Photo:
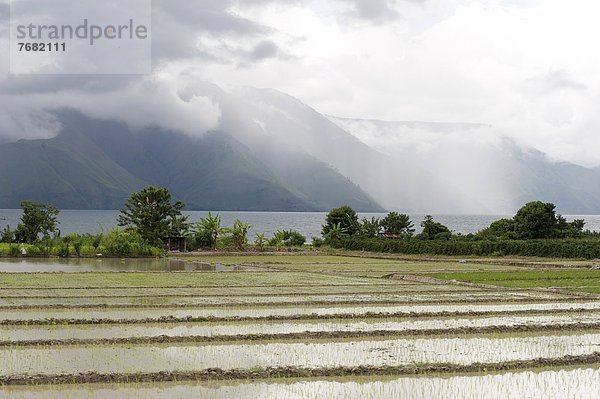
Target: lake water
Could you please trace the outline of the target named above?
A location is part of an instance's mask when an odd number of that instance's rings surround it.
[[[249,236],[252,241],[257,233],[265,233],[270,236],[279,229],[291,229],[299,231],[309,239],[320,236],[321,228],[325,221],[326,213],[313,212],[299,213],[273,212],[221,212],[223,227],[232,226],[234,220],[239,219],[253,226]],[[117,225],[117,217],[119,212],[115,210],[62,210],[59,216],[61,235],[67,235],[73,233],[95,233],[112,229]],[[466,234],[476,232],[488,226],[492,222],[501,218],[511,216],[503,215],[434,215],[434,219],[442,223],[455,232]],[[21,210],[0,210],[0,230],[9,224],[13,229],[18,223],[21,216]],[[579,219],[586,219],[586,229],[600,231],[600,215],[588,215],[584,216],[570,215],[564,215],[568,220]],[[189,221],[196,222],[201,218],[207,216],[209,212],[183,212],[190,216]],[[420,223],[426,215],[410,215],[418,232]],[[386,214],[372,213],[360,214],[360,217],[384,217]]]

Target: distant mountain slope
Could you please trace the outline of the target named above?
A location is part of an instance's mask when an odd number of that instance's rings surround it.
[[[64,128],[55,139],[0,144],[0,207],[16,207],[21,199],[40,200],[71,208],[119,208],[130,192],[148,183],[168,187],[192,209],[207,210],[324,211],[345,203],[360,211],[381,211],[385,208],[410,213],[455,214],[511,214],[526,201],[539,200],[555,202],[563,214],[600,214],[600,169],[589,169],[572,164],[551,162],[541,153],[521,147],[487,125],[462,123],[393,122],[327,117],[293,97],[275,90],[245,87],[224,89],[212,83],[198,82],[179,93],[183,102],[200,96],[214,103],[222,114],[219,123],[213,132],[175,132],[168,126],[153,126],[133,131],[121,119],[106,120],[94,119],[73,111],[62,111],[58,114]]]
[[[114,209],[120,207],[131,192],[147,184],[154,184],[170,188],[176,197],[185,201],[191,210],[317,211],[323,211],[345,203],[364,211],[381,211],[381,207],[358,187],[328,166],[305,154],[296,154],[296,166],[293,177],[287,171],[274,169],[261,160],[247,147],[223,132],[211,132],[195,138],[156,127],[134,132],[124,123],[94,119],[72,111],[60,111],[59,116],[64,129],[57,137],[49,140],[25,141],[0,145],[0,207],[17,207],[21,199],[29,199],[53,203],[62,208],[85,209]]]
[[[505,180],[505,185],[511,187],[513,209],[526,202],[539,199],[557,204],[561,213],[568,214],[600,214],[600,171],[565,162],[549,162],[542,153],[536,152],[524,153],[513,147],[512,151],[508,150],[505,155],[506,167],[499,175],[499,179]]]
[[[144,182],[132,175],[115,163],[103,153],[83,139],[75,138],[67,140],[60,136],[51,140],[22,141],[0,145],[0,208],[18,208],[21,200],[36,200],[51,203],[66,209],[114,209],[122,206],[124,200],[131,192],[143,186]]]
[[[429,172],[454,183],[482,203],[490,204],[495,213],[511,214],[527,201],[540,200],[556,203],[559,211],[564,214],[600,214],[600,169],[591,169],[565,162],[550,162],[541,151],[524,150],[508,139],[497,134],[488,125],[448,123],[404,122],[391,122],[372,120],[349,119],[330,117],[332,121],[372,147],[417,164],[425,165]]]

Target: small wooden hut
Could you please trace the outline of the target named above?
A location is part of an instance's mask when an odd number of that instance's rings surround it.
[[[187,242],[186,237],[168,237],[163,239],[164,247],[166,251],[173,252],[187,252]]]

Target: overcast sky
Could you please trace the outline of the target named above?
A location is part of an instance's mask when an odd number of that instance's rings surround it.
[[[213,125],[218,118],[218,109],[204,99],[182,102],[177,97],[182,80],[199,79],[225,85],[245,85],[278,89],[296,97],[324,114],[354,118],[485,123],[522,144],[547,152],[553,159],[566,160],[585,165],[600,165],[600,114],[597,110],[600,98],[599,2],[591,0],[280,0],[158,0],[153,2],[153,42],[154,74],[149,77],[9,77],[7,64],[0,71],[0,132],[27,131],[29,136],[42,135],[51,122],[32,119],[30,109],[50,102],[56,104],[85,101],[90,109],[101,103],[112,102],[116,110],[133,100],[133,112],[139,120],[152,117],[161,109],[148,100],[153,92],[174,98],[174,107],[164,112],[173,114],[173,120],[188,119],[188,123]],[[0,0],[0,52],[4,61],[7,57],[8,0]],[[148,88],[148,82],[160,82],[159,89]]]

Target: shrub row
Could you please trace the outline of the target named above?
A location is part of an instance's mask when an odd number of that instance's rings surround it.
[[[40,257],[75,257],[88,258],[95,257],[99,254],[105,257],[159,257],[164,256],[164,251],[158,248],[136,244],[128,244],[118,249],[114,248],[109,249],[101,245],[97,247],[89,246],[83,246],[78,254],[73,245],[68,246],[64,245],[47,247],[42,244],[34,245],[25,244],[26,255],[23,256],[21,252],[21,244],[14,244],[0,243],[0,256],[10,257],[27,257],[31,258]]]
[[[0,243],[0,256],[21,257],[41,257],[54,256],[66,258],[71,257],[94,257],[98,254],[108,257],[158,257],[164,255],[164,250],[146,244],[137,233],[127,230],[114,229],[107,233],[93,236],[89,235],[82,236],[72,235],[65,237],[57,237],[44,242],[39,242],[33,245],[16,243]],[[21,254],[23,246],[27,255]]]
[[[501,256],[506,255],[561,258],[578,258],[593,259],[600,258],[600,240],[576,239],[506,240],[489,241],[485,240],[476,241],[462,240],[444,240],[426,241],[414,239],[404,239],[400,240],[376,238],[366,238],[349,237],[332,243],[332,247],[354,250],[389,253],[416,254],[459,256]]]

